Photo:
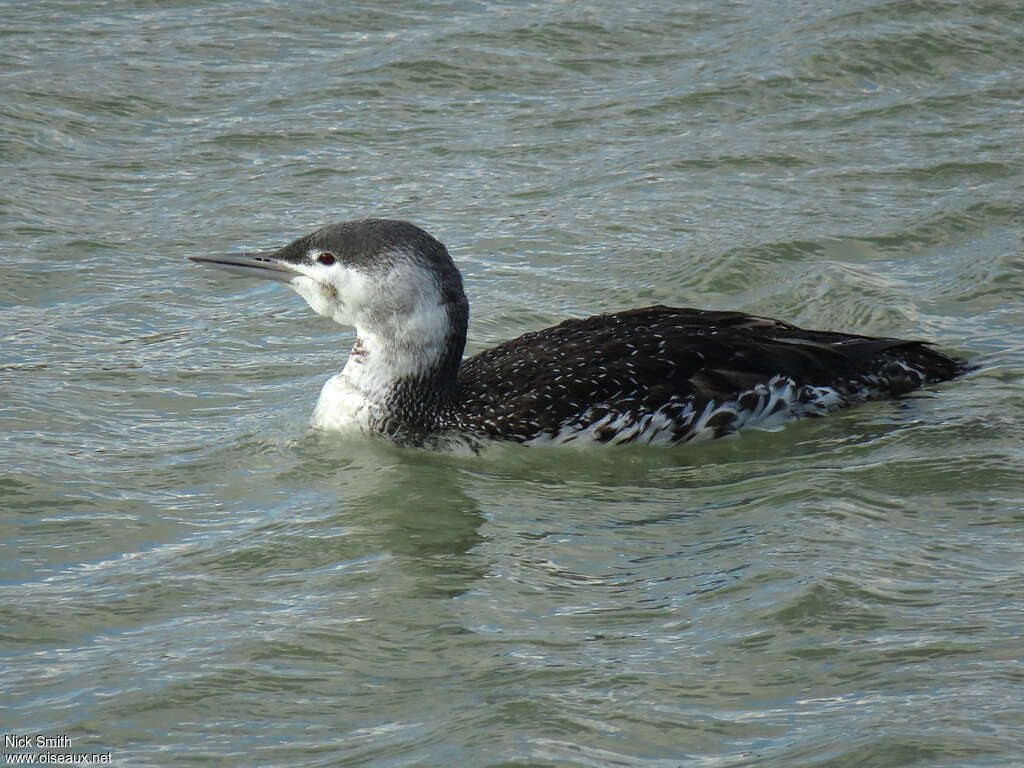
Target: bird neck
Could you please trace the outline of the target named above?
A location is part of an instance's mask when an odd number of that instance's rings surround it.
[[[435,306],[433,312],[403,317],[401,322],[376,324],[372,327],[357,326],[357,337],[343,371],[326,383],[314,416],[314,424],[335,427],[343,425],[393,436],[424,436],[443,427],[458,398],[458,372],[466,339],[468,306],[464,300]]]

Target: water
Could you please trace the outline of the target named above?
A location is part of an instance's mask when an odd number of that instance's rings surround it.
[[[0,563],[0,731],[69,737],[67,749],[5,748],[5,754],[108,753],[114,765],[829,766],[1005,766],[1024,763],[1023,390],[1024,13],[1017,3],[650,3],[624,8],[614,3],[238,3],[3,3],[0,241]],[[285,287],[235,279],[186,263],[187,254],[275,246],[328,222],[370,215],[411,218],[447,243],[464,272],[472,309],[469,352],[567,317],[652,303],[743,309],[819,328],[926,338],[981,365],[980,371],[896,403],[874,403],[781,431],[680,449],[572,450],[499,448],[477,457],[426,454],[311,431],[307,422],[321,382],[341,365],[353,335],[313,316]]]

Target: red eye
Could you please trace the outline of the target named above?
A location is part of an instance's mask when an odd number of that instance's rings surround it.
[[[324,252],[320,254],[317,258],[318,263],[326,266],[330,266],[336,262],[336,258],[332,254]]]

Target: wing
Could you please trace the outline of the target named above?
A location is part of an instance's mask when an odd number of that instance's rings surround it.
[[[638,434],[647,428],[628,430],[653,414],[661,414],[660,430],[673,440],[685,439],[697,427],[720,434],[737,429],[740,413],[799,405],[801,396],[807,404],[825,388],[841,397],[868,390],[886,395],[900,394],[927,381],[955,376],[955,363],[914,341],[804,330],[781,321],[739,313],[655,306],[567,322],[519,337],[465,360],[460,371],[463,410],[476,424],[466,424],[495,437],[523,440],[581,430],[615,421],[615,428],[593,435],[598,441],[621,433]],[[772,386],[778,391],[781,381],[788,390],[772,399]]]

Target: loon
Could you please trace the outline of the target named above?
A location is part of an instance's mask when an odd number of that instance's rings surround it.
[[[464,444],[476,450],[487,441],[626,444],[673,444],[723,436],[744,427],[773,428],[796,418],[821,415],[849,404],[870,399],[896,397],[926,384],[950,379],[967,370],[964,363],[931,350],[926,342],[801,329],[789,323],[739,312],[653,306],[576,319],[521,336],[463,360],[469,310],[460,273],[443,244],[414,224],[391,219],[368,219],[328,225],[275,251],[188,257],[193,261],[234,272],[288,283],[317,313],[356,330],[356,338],[343,370],[325,382],[312,418],[313,426],[327,430],[357,430],[413,446],[433,448]]]

